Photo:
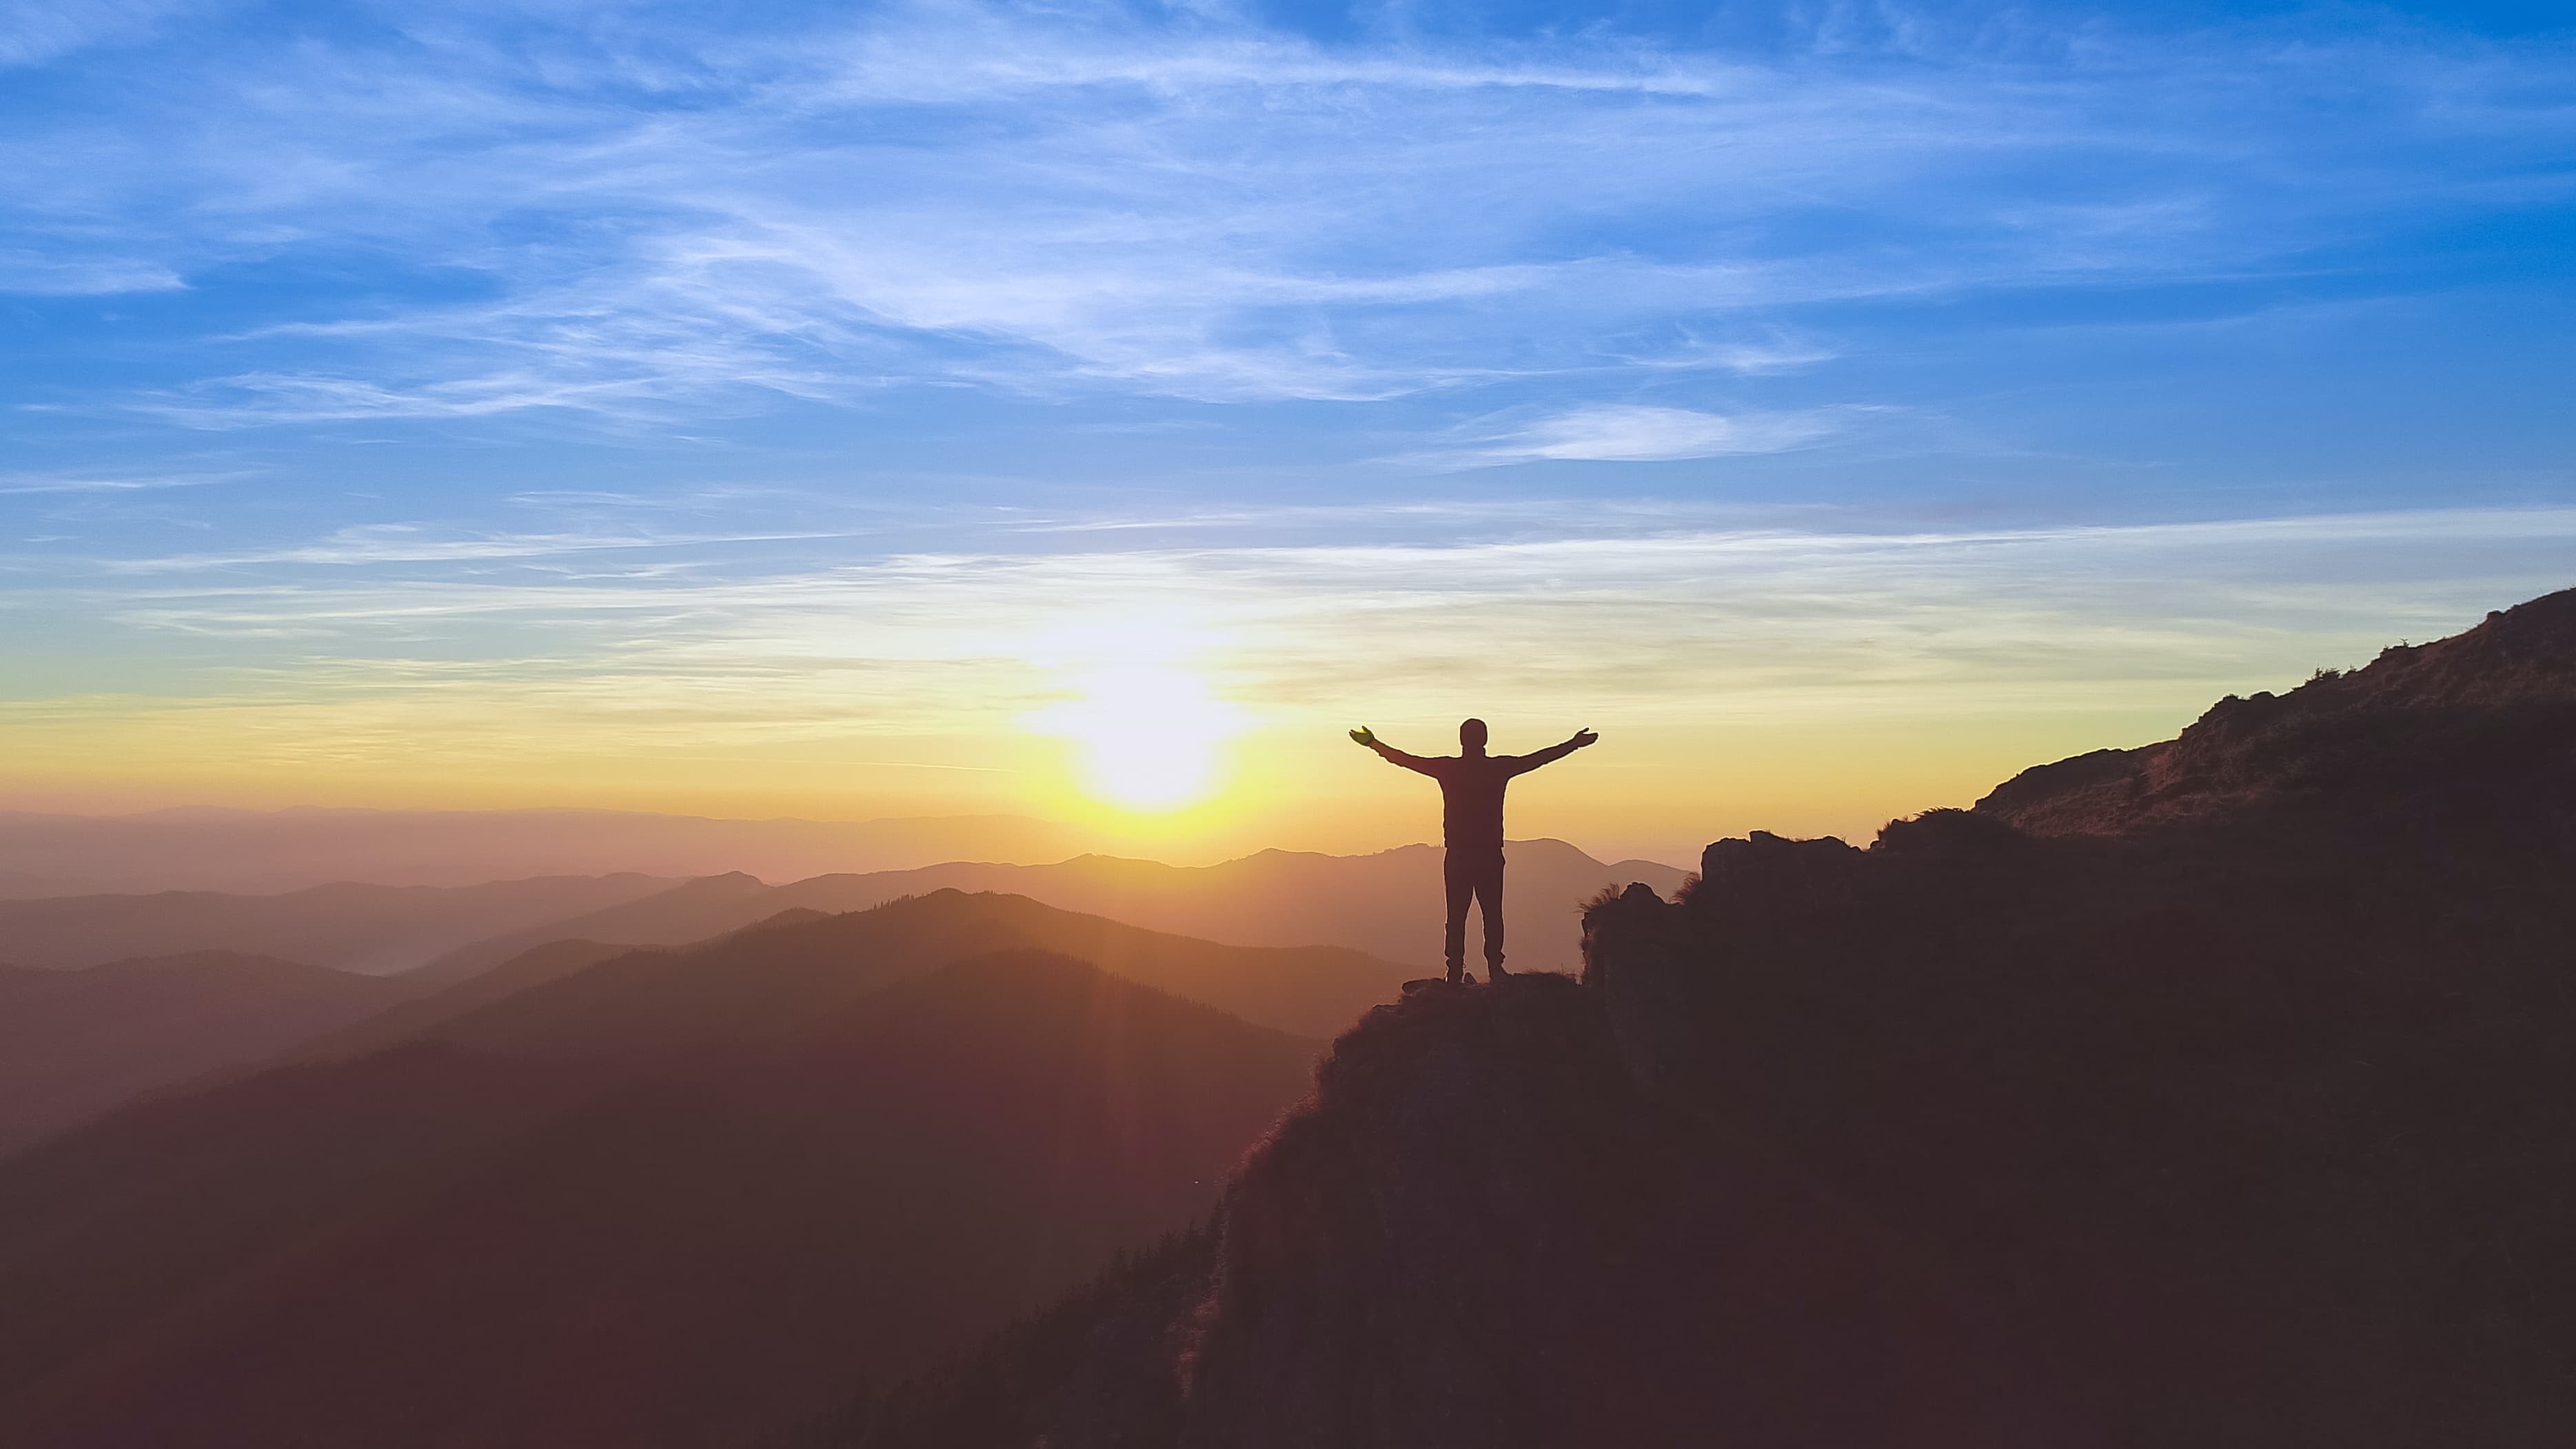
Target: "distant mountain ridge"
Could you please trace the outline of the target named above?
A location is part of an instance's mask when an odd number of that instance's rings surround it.
[[[439,979],[459,979],[558,936],[656,945],[699,939],[793,907],[839,913],[942,889],[1001,892],[1171,933],[1243,945],[1338,945],[1431,970],[1441,961],[1441,852],[1419,844],[1360,857],[1271,850],[1205,868],[1093,855],[1041,866],[954,862],[907,871],[823,876],[773,887],[741,873],[692,881],[659,894],[462,948],[423,968]],[[1538,838],[1509,845],[1506,901],[1511,963],[1519,969],[1572,970],[1579,966],[1580,904],[1603,889],[1641,880],[1664,892],[1680,886],[1684,872],[1655,862],[1628,861],[1606,866],[1565,842]]]
[[[0,811],[0,897],[203,890],[265,895],[348,881],[401,886],[463,887],[514,877],[635,874],[680,878],[738,870],[781,881],[827,872],[906,868],[944,860],[1049,861],[1087,849],[1089,837],[1071,826],[1007,815],[901,818],[864,821],[748,820],[586,810],[414,811],[302,808],[273,811],[177,809],[114,817]]]
[[[944,888],[1024,894],[1063,907],[1213,940],[1248,945],[1339,945],[1425,966],[1438,962],[1441,900],[1437,848],[1413,845],[1369,856],[1343,857],[1273,850],[1204,868],[1092,855],[1036,866],[959,861],[901,871],[817,876],[774,886],[743,870],[681,881],[638,875],[497,880],[462,888],[341,883],[274,895],[174,892],[0,900],[0,948],[22,966],[64,968],[215,948],[377,973],[427,968],[425,981],[446,985],[553,940],[586,939],[624,945],[679,945],[739,928],[792,908],[843,912]],[[1561,840],[1514,842],[1509,892],[1514,962],[1532,969],[1572,969],[1577,955],[1580,902],[1605,886],[1640,879],[1671,890],[1684,873],[1655,862],[1632,861],[1606,867]]]
[[[645,898],[681,884],[664,878],[639,875],[537,877],[452,888],[338,883],[268,897],[199,892],[74,896],[0,902],[0,937],[11,960],[22,966],[67,969],[126,959],[212,950],[270,956],[363,973],[397,972],[476,940]]]
[[[567,971],[543,967],[544,979],[487,1004],[447,1015],[418,1033],[421,1038],[492,1051],[516,1051],[532,1034],[558,1053],[575,1041],[602,1051],[737,1041],[793,1029],[795,1019],[832,1010],[852,992],[875,988],[854,942],[889,960],[912,962],[925,950],[955,955],[1022,949],[1056,953],[1267,1027],[1317,1039],[1395,992],[1411,968],[1339,946],[1249,947],[1182,937],[1006,894],[962,892],[952,887],[830,916],[794,908],[685,950],[607,948],[590,942],[564,948],[569,966],[596,954],[597,963]],[[485,994],[479,974],[415,1004],[423,1014]],[[758,991],[746,993],[738,972],[752,962],[768,963]]]
[[[336,885],[264,898],[192,892],[0,902],[0,939],[34,965],[71,969],[103,957],[162,956],[210,962],[249,955],[376,971],[442,955],[375,988],[325,979],[308,988],[277,977],[263,1007],[259,981],[237,976],[194,984],[174,970],[111,992],[58,996],[46,1012],[19,1012],[21,1024],[58,1042],[86,1041],[94,1070],[38,1046],[21,1054],[14,1100],[0,1102],[0,1154],[133,1096],[217,1070],[240,1072],[277,1053],[344,1057],[404,1039],[437,1022],[644,946],[685,946],[800,912],[825,914],[867,908],[910,894],[1020,888],[1080,913],[1134,920],[1169,933],[1266,949],[1301,948],[1228,984],[1147,979],[1280,1029],[1326,1037],[1408,977],[1435,970],[1439,899],[1437,851],[1414,846],[1368,858],[1269,852],[1205,869],[1091,856],[1040,868],[963,863],[873,876],[825,876],[774,888],[743,872],[674,883],[646,877],[544,878],[454,889]],[[1579,901],[1627,875],[1675,884],[1680,873],[1662,866],[1605,867],[1558,841],[1516,843],[1511,911],[1514,961],[1523,968],[1570,965]],[[1093,933],[1068,948],[1059,928],[1051,946],[1117,969],[1122,945]],[[117,1035],[116,1015],[186,1027]],[[1350,942],[1421,949],[1401,964]]]

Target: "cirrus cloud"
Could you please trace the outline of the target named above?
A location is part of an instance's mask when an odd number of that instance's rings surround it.
[[[1825,412],[1724,414],[1669,407],[1628,404],[1603,404],[1565,411],[1515,427],[1460,456],[1486,465],[1545,460],[1654,462],[1782,452],[1814,445],[1842,431],[1837,419]]]

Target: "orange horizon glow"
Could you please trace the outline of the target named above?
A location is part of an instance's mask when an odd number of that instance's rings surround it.
[[[1451,753],[1459,718],[1487,718],[1497,752],[1520,753],[1592,726],[1602,744],[1512,787],[1509,833],[1567,839],[1598,857],[1693,862],[1707,841],[1752,830],[1866,839],[1890,819],[1973,801],[2024,767],[2173,736],[2221,695],[2292,687],[2318,667],[2361,664],[2397,638],[2436,638],[2559,581],[2511,562],[2576,534],[2576,515],[2467,513],[1954,537],[1703,534],[1429,549],[1238,550],[883,565],[791,589],[713,584],[687,599],[693,627],[441,664],[395,656],[286,656],[271,666],[199,664],[163,689],[0,698],[0,806],[107,813],[184,805],[607,809],[729,818],[841,820],[1003,814],[1067,824],[1102,850],[1195,865],[1274,847],[1350,855],[1438,837],[1437,794],[1347,741],[1358,724],[1417,754]],[[2365,561],[2442,529],[2496,553],[2496,575],[2443,576],[2414,588],[2259,585],[2286,540]],[[411,607],[350,589],[341,608]]]
[[[118,814],[187,805],[264,809],[304,806],[439,810],[598,809],[749,819],[851,820],[1006,813],[1067,824],[1107,852],[1199,865],[1273,847],[1352,855],[1439,838],[1438,792],[1348,743],[1349,724],[1371,722],[1388,741],[1426,755],[1455,752],[1455,718],[1379,711],[1255,710],[1209,696],[1103,680],[1103,693],[988,735],[809,742],[765,752],[718,749],[443,751],[434,737],[402,758],[316,758],[259,729],[232,736],[200,716],[185,740],[152,739],[150,775],[117,770],[115,757],[160,732],[134,720],[39,752],[41,780],[0,778],[0,808]],[[2197,710],[2180,706],[2001,719],[1732,722],[1699,729],[1663,722],[1491,710],[1498,752],[1534,749],[1588,721],[1603,732],[1603,744],[1513,785],[1509,821],[1513,838],[1562,837],[1604,860],[1646,857],[1689,868],[1706,841],[1755,829],[1866,840],[1887,820],[1943,805],[1965,805],[2023,767],[2087,750],[2169,736]],[[1175,698],[1206,710],[1168,752],[1147,727]]]

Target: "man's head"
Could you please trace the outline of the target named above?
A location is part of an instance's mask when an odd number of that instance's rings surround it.
[[[1481,755],[1485,753],[1488,741],[1488,730],[1484,720],[1473,718],[1463,720],[1459,728],[1459,736],[1462,749],[1468,755]]]

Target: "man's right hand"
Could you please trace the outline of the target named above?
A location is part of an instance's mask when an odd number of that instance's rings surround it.
[[[1599,738],[1597,733],[1589,729],[1578,730],[1570,742],[1577,748],[1587,747],[1597,742]]]
[[[1349,731],[1350,738],[1356,743],[1368,747],[1374,747],[1376,743],[1373,733],[1369,727],[1360,727]]]

